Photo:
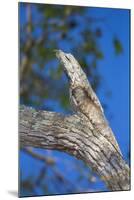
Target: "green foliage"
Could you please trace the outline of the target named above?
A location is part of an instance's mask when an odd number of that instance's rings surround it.
[[[118,56],[120,54],[123,52],[123,48],[121,43],[119,39],[115,37],[113,40],[113,41],[115,52]]]
[[[99,59],[103,59],[104,57],[103,52],[99,51],[96,52],[96,57]]]
[[[34,4],[22,3],[24,11],[25,17],[25,21],[22,23],[20,23],[20,85],[21,89],[20,91],[21,99],[20,97],[21,102],[28,105],[29,104],[38,107],[46,106],[44,101],[50,99],[54,101],[57,101],[64,110],[67,111],[69,103],[68,100],[70,98],[66,98],[67,94],[64,92],[66,87],[67,81],[66,82],[62,67],[60,65],[57,61],[53,50],[60,48],[67,52],[72,52],[78,60],[85,71],[87,75],[90,79],[93,87],[97,90],[97,89],[100,84],[101,79],[97,69],[97,62],[105,57],[99,45],[99,40],[103,34],[102,28],[98,27],[94,30],[90,14],[90,8],[74,6],[48,5],[38,4]],[[116,37],[114,40],[114,45],[116,53],[119,54],[122,52],[122,48],[121,44]]]

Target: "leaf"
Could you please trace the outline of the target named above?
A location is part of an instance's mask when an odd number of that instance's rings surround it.
[[[113,41],[115,52],[116,55],[118,55],[122,53],[123,52],[123,48],[121,43],[118,38],[114,38]]]
[[[85,57],[84,57],[80,59],[80,65],[81,65],[83,69],[88,67]]]
[[[93,69],[94,68],[98,67],[97,66],[97,60],[95,58],[92,62]]]
[[[57,77],[60,78],[63,72],[63,69],[61,65],[60,64],[57,70]]]
[[[64,108],[68,108],[69,103],[68,98],[64,95],[63,94],[60,98],[61,104]]]
[[[102,51],[97,51],[96,53],[96,57],[99,59],[103,59],[104,57],[104,55]]]

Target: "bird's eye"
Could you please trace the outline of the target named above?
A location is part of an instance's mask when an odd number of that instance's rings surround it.
[[[64,56],[66,57],[68,61],[70,61],[69,57],[66,55]]]

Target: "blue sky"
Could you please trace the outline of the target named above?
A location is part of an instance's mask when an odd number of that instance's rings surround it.
[[[128,154],[130,133],[129,126],[130,116],[129,109],[130,93],[129,89],[130,77],[130,65],[129,60],[130,50],[129,43],[130,45],[129,36],[130,32],[129,31],[129,10],[113,9],[98,9],[100,10],[92,8],[92,13],[94,16],[101,17],[105,16],[108,21],[108,26],[102,23],[103,28],[104,32],[104,37],[102,37],[100,43],[105,56],[103,60],[99,62],[99,70],[103,78],[102,83],[102,87],[98,90],[100,99],[103,101],[108,103],[109,111],[114,117],[110,120],[110,124],[115,134],[125,158],[126,159],[128,158]],[[120,40],[123,46],[123,53],[118,56],[114,54],[114,48],[112,48],[112,41],[109,40],[111,34],[112,34],[120,38]],[[112,93],[111,97],[107,99],[103,92],[106,87],[110,89]],[[109,116],[106,117],[110,118]]]
[[[98,69],[102,77],[101,85],[97,93],[98,96],[101,102],[107,102],[108,108],[105,112],[107,118],[111,126],[119,144],[125,160],[128,160],[130,132],[129,126],[130,116],[129,104],[130,98],[130,92],[129,88],[130,78],[130,68],[129,57],[130,53],[129,29],[130,22],[129,21],[129,10],[114,9],[98,8],[90,8],[89,13],[92,17],[100,18],[104,18],[106,19],[105,23],[101,22],[97,22],[94,28],[100,26],[103,32],[103,36],[100,40],[100,45],[102,50],[104,54],[104,58],[98,62]],[[20,165],[23,170],[22,175],[25,177],[29,175],[29,169],[31,173],[36,174],[37,172],[37,168],[41,168],[42,164],[22,153],[20,161]],[[115,54],[112,40],[113,36],[118,37],[122,43],[123,49],[123,53],[118,56]],[[25,10],[21,6],[20,19],[21,23],[25,21]],[[105,190],[105,185],[101,182],[97,182],[97,184],[92,186],[95,189],[100,188]],[[56,155],[63,158],[66,158],[66,154],[56,152],[52,155]],[[61,112],[60,106],[59,108],[57,104],[53,105],[55,111]],[[58,168],[62,171],[64,170],[64,166],[59,163]],[[63,51],[69,51],[68,46],[62,46]],[[108,89],[111,93],[111,97],[107,97],[106,92]],[[72,160],[73,158],[67,155],[67,159]],[[50,100],[47,104],[53,104]],[[75,181],[75,175],[73,178]],[[72,176],[72,174],[69,175]],[[84,188],[84,182],[83,185]]]

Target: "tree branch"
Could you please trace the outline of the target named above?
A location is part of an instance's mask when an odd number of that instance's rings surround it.
[[[118,145],[113,133],[108,124],[106,120],[100,103],[97,97],[93,91],[86,77],[79,64],[71,54],[66,54],[61,51],[57,51],[57,56],[61,60],[67,75],[69,79],[70,87],[70,96],[72,103],[76,110],[76,114],[67,116],[58,113],[45,111],[38,111],[32,108],[24,106],[20,106],[20,122],[19,126],[20,134],[20,146],[22,147],[29,146],[62,151],[66,152],[82,160],[95,172],[104,180],[110,190],[129,190],[130,184],[130,179],[129,168],[123,159]]]

